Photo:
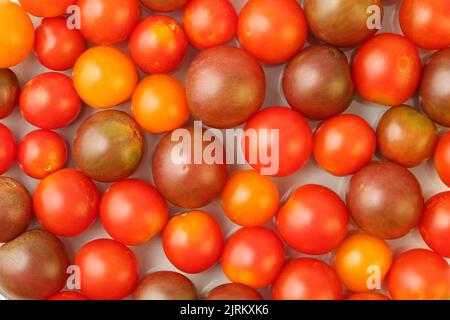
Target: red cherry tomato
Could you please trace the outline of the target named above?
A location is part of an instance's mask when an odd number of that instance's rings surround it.
[[[325,187],[317,185],[306,185],[296,190],[279,212],[277,219],[277,227],[282,237],[289,246],[302,253],[316,255],[324,254],[334,249],[345,239],[349,220],[349,213],[347,208],[343,201],[331,190]]]
[[[26,84],[20,96],[19,105],[21,112],[25,119],[33,125],[43,129],[56,129],[64,127],[73,122],[79,115],[81,108],[81,101],[76,92],[71,79],[63,74],[52,72],[39,75]]]
[[[448,186],[450,186],[450,132],[446,132],[440,139],[436,147],[434,155],[434,161],[436,169],[442,181]]]
[[[59,301],[65,300],[69,300],[73,301],[78,300],[89,300],[89,299],[80,293],[76,292],[75,292],[66,291],[59,293],[50,298],[49,300],[61,300]]]
[[[16,157],[17,151],[16,141],[12,133],[9,128],[4,125],[0,123],[0,175],[5,173],[10,167],[14,161]]]
[[[260,60],[267,63],[274,64],[286,62],[299,52],[306,40],[308,32],[308,28],[305,15],[299,3],[295,0],[249,0],[240,13],[238,23],[238,38],[243,48]]]
[[[67,162],[68,154],[67,146],[63,138],[57,133],[47,130],[36,130],[26,135],[19,144],[18,149],[18,160],[22,168],[26,174],[36,179],[42,179],[55,172],[63,168]]]
[[[80,172],[72,169],[63,169],[43,179],[38,185],[33,196],[33,206],[37,217],[43,226],[50,232],[60,236],[69,237],[75,236],[80,234],[93,224],[98,214],[99,198],[99,193],[92,180]]]
[[[341,300],[343,296],[342,286],[335,272],[326,264],[319,260],[307,258],[300,258],[289,263],[285,266],[275,282],[272,289],[272,296],[274,300]]]
[[[222,267],[225,274],[231,281],[243,284],[253,288],[263,288],[268,286],[273,283],[283,267],[285,255],[285,250],[282,242],[279,238],[272,230],[261,227],[250,227],[240,229],[227,240],[222,257]]]
[[[311,128],[306,120],[303,116],[291,109],[282,107],[270,107],[259,112],[246,124],[243,145],[245,156],[250,165],[262,174],[280,177],[287,176],[295,172],[301,168],[308,159],[312,151],[313,139]],[[271,155],[272,161],[267,165],[267,155]],[[256,139],[249,139],[245,137],[256,137]],[[276,135],[273,133],[278,133],[278,139],[275,139]]]
[[[421,60],[417,48],[406,38],[397,34],[386,33],[375,36],[360,47],[355,56],[353,63],[353,78],[356,88],[364,99],[379,104],[389,106],[396,106],[402,104],[413,96],[420,82],[421,70]]]
[[[355,293],[357,294],[353,294],[346,299],[348,300],[390,300],[388,297],[382,294],[372,293]]]
[[[19,2],[24,9],[31,14],[35,16],[42,17],[55,17],[63,15],[67,12],[68,7],[75,4],[76,0],[37,0],[39,1],[33,0],[19,0]]]
[[[140,68],[148,73],[168,73],[177,69],[182,62],[187,51],[188,43],[186,36],[181,27],[176,20],[166,16],[152,16],[140,22],[133,32],[129,42],[129,48],[133,59]]]
[[[186,34],[191,44],[200,49],[204,49],[220,45],[232,39],[236,33],[238,16],[233,6],[229,0],[191,0],[185,7],[183,15],[183,21]]]
[[[122,299],[130,295],[135,288],[139,277],[138,264],[136,257],[130,249],[116,241],[108,239],[99,239],[88,243],[79,250],[75,258],[75,263],[80,269],[81,291],[86,297],[96,300],[117,300]]]
[[[222,253],[224,241],[221,229],[219,223],[209,213],[202,211],[192,211],[173,217],[168,223],[163,233],[163,247],[167,257],[175,267],[184,272],[194,274],[203,272],[210,268],[218,262]]]
[[[75,29],[71,30],[67,28],[67,23],[65,18],[61,17],[56,17],[54,18],[47,18],[43,19],[40,25],[36,30],[36,38],[34,48],[36,54],[41,64],[50,69],[60,71],[69,69],[73,67],[76,61],[85,49],[85,41],[79,30]]]

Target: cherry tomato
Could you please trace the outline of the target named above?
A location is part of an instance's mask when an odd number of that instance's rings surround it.
[[[191,44],[200,49],[204,49],[223,44],[233,38],[237,29],[238,16],[233,6],[229,0],[191,0],[184,9],[183,18],[184,27],[188,38]]]
[[[325,187],[317,185],[305,185],[296,190],[291,196],[284,206],[280,210],[277,217],[277,227],[282,237],[289,246],[302,253],[316,255],[324,254],[334,249],[345,239],[349,220],[349,213],[344,203],[335,192]]]
[[[99,239],[90,242],[81,248],[76,255],[74,264],[80,268],[80,285],[82,294],[91,299],[98,300],[117,300],[122,299],[130,295],[135,288],[139,277],[138,264],[136,257],[130,249],[116,241],[108,239]]]
[[[357,294],[353,294],[348,297],[347,300],[390,300],[388,297],[382,294],[374,293],[355,293]]]
[[[29,16],[22,7],[17,4],[10,1],[0,1],[0,65],[0,69],[4,68],[8,68],[16,65],[23,61],[28,55],[32,51],[35,37],[34,28]]]
[[[8,117],[12,112],[18,103],[20,96],[20,90],[21,92],[19,81],[16,75],[13,70],[7,69],[0,69],[0,119]]]
[[[43,179],[38,185],[33,196],[33,205],[36,216],[44,227],[52,233],[60,236],[69,237],[79,235],[92,225],[96,218],[98,213],[99,199],[99,193],[96,187],[91,180],[81,172],[71,169],[63,169]]]
[[[18,160],[22,168],[26,174],[36,179],[42,179],[64,167],[68,158],[68,153],[67,146],[63,138],[57,133],[47,130],[37,130],[31,132],[25,136],[19,144],[18,149]]]
[[[78,116],[81,110],[81,101],[76,92],[72,80],[63,74],[52,72],[41,74],[29,81],[24,87],[20,97],[19,104],[20,109],[23,116],[28,122],[37,127],[44,129],[56,129],[65,127],[73,122]]]
[[[124,180],[113,185],[106,191],[101,200],[100,207],[100,215],[102,223],[106,230],[115,240],[127,245],[142,245],[161,232],[168,220],[168,208],[164,199],[157,189],[143,181],[139,180]]]
[[[67,300],[71,301],[82,300],[89,300],[89,299],[80,293],[77,292],[65,291],[57,294],[50,298],[49,300],[60,300],[58,301]]]
[[[323,122],[315,133],[313,152],[315,159],[320,166],[332,174],[338,176],[346,176],[354,173],[367,164],[372,158],[376,151],[377,143],[375,132],[366,121],[358,116],[349,114],[339,115]]]
[[[270,107],[259,112],[252,118],[248,122],[245,127],[245,134],[243,144],[246,159],[252,167],[262,174],[280,177],[287,176],[299,170],[309,158],[312,151],[313,139],[311,128],[306,120],[303,116],[291,109],[282,107]],[[272,159],[271,164],[266,164],[267,160],[262,155],[271,155]],[[247,137],[256,137],[254,142]]]
[[[229,179],[222,193],[222,207],[229,218],[236,224],[247,227],[260,226],[270,221],[277,211],[279,203],[279,193],[275,184],[267,177],[263,176],[256,172],[251,170],[237,172]]]
[[[342,286],[335,272],[326,264],[319,260],[308,258],[300,258],[289,263],[285,266],[275,282],[272,289],[272,296],[274,300],[342,300],[343,296]]]
[[[85,41],[79,30],[75,29],[71,30],[67,28],[67,23],[65,18],[61,17],[57,17],[53,18],[47,18],[43,19],[40,25],[36,30],[36,39],[34,47],[35,52],[41,64],[50,69],[60,71],[72,68],[78,58],[85,50]]]
[[[16,141],[12,133],[9,128],[4,125],[0,123],[0,175],[8,171],[10,167],[14,161],[16,157],[17,151]]]
[[[238,23],[238,38],[243,48],[260,60],[267,63],[274,64],[286,62],[299,52],[306,40],[308,32],[308,28],[305,15],[299,3],[295,0],[249,0],[240,13]]]
[[[440,177],[443,182],[448,186],[450,186],[450,132],[447,132],[440,138],[435,150],[434,155],[434,160],[435,166]]]
[[[386,33],[375,36],[363,44],[356,53],[353,63],[353,78],[356,87],[362,97],[368,101],[387,106],[396,106],[402,104],[413,96],[420,82],[421,70],[421,60],[417,48],[406,38],[397,34]]]
[[[86,39],[97,45],[111,45],[120,43],[127,40],[138,23],[140,18],[140,5],[138,0],[78,0],[77,5],[79,6],[81,15],[80,20],[81,32]]]
[[[285,250],[282,242],[279,238],[272,230],[261,227],[251,227],[249,228],[242,228],[235,233],[227,240],[222,257],[222,267],[225,274],[231,281],[243,284],[253,288],[263,288],[268,286],[273,283],[284,266]]]
[[[141,69],[148,73],[168,73],[174,71],[179,67],[183,60],[187,50],[188,42],[185,34],[181,27],[176,20],[166,16],[152,16],[140,22],[133,32],[129,42],[129,47],[132,58]]]
[[[161,12],[168,12],[175,11],[182,8],[189,0],[141,0],[141,1],[145,6],[154,11]]]
[[[163,233],[163,247],[167,257],[175,267],[184,272],[192,274],[200,273],[210,268],[218,262],[222,253],[224,242],[222,232],[219,224],[212,215],[203,211],[192,211],[174,217],[170,220]]]
[[[119,50],[111,47],[93,47],[82,54],[77,61],[74,67],[73,74],[73,79],[75,87],[80,97],[90,106],[94,108],[110,108],[126,101],[131,97],[136,87],[138,80],[138,76],[137,71],[131,59]]]
[[[187,121],[189,117],[189,111],[185,89],[180,81],[168,75],[157,74],[149,76],[141,81],[134,92],[132,99],[132,110],[134,117],[141,127],[146,130],[153,133],[162,133],[172,131],[183,126]]]
[[[359,233],[349,237],[341,244],[336,253],[334,260],[334,267],[337,274],[344,285],[349,289],[356,292],[368,292],[374,289],[379,289],[377,286],[382,284],[391,265],[392,261],[392,254],[388,245],[382,240],[367,234]]]
[[[395,260],[391,268],[388,279],[388,288],[391,295],[394,300],[450,300],[450,269],[448,263],[441,257],[437,254],[425,249],[415,249],[403,253]]]
[[[19,2],[24,9],[31,14],[38,17],[55,17],[66,14],[68,7],[75,4],[76,0],[38,0],[40,1],[32,0],[19,0]]]

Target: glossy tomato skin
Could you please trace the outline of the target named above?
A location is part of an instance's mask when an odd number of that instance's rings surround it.
[[[319,260],[308,258],[301,258],[290,262],[284,267],[274,284],[272,288],[272,298],[275,300],[342,300],[343,294],[342,286],[335,272],[326,264]]]
[[[206,295],[205,300],[254,300],[264,300],[260,293],[254,289],[244,285],[237,283],[227,283],[229,284],[224,284],[214,288]]]
[[[99,192],[91,180],[81,172],[71,169],[63,169],[41,180],[36,189],[33,196],[33,205],[36,216],[44,227],[54,234],[65,237],[72,237],[80,234],[90,227],[94,222],[97,217],[99,202]]]
[[[135,289],[139,276],[138,262],[132,251],[125,246],[113,240],[107,239],[99,239],[90,242],[81,248],[77,253],[75,259],[75,265],[80,268],[80,281],[81,293],[90,299],[95,300],[119,300],[125,298]]]
[[[64,301],[64,300],[73,301],[89,300],[89,299],[80,293],[76,292],[68,291],[63,291],[51,297],[49,300]]]
[[[401,35],[389,33],[385,33],[376,36],[367,41],[358,49],[353,62],[352,72],[355,85],[361,96],[368,101],[387,106],[396,106],[403,103],[414,95],[419,84],[421,75],[421,60],[417,49],[411,41]]]
[[[374,293],[357,293],[349,296],[346,300],[363,300],[367,301],[372,300],[390,300],[388,297],[382,294]]]
[[[226,243],[222,257],[222,268],[228,279],[234,282],[240,283],[255,289],[264,288],[273,283],[283,267],[285,256],[285,250],[282,242],[276,234],[272,230],[261,227],[250,227],[248,228],[242,228],[229,237]]]
[[[320,255],[329,252],[338,246],[346,237],[349,220],[349,213],[343,201],[331,190],[325,187],[317,185],[305,185],[296,190],[291,196],[284,206],[280,210],[277,217],[277,227],[282,237],[289,246],[302,253],[313,255]]]
[[[100,207],[100,217],[103,225],[108,233],[117,241],[127,245],[141,245],[145,243],[161,232],[168,220],[168,208],[164,199],[157,189],[143,181],[134,179],[132,180],[124,180],[113,185],[105,192],[101,200]]]
[[[257,132],[257,143],[251,141],[244,136],[243,147],[246,160],[254,169],[263,174],[278,177],[284,177],[292,174],[301,168],[309,158],[312,152],[313,142],[313,137],[311,129],[305,118],[294,110],[283,107],[270,107],[259,112],[252,118],[247,123],[245,127],[245,136],[251,136],[251,132]],[[272,161],[272,168],[264,163],[260,156],[262,154],[271,154],[278,158],[278,169]],[[276,135],[274,130],[278,130],[279,136],[279,140],[273,139]],[[264,171],[269,171],[269,174],[265,174]],[[264,129],[267,134],[263,135]],[[271,145],[275,141],[275,146]]]
[[[445,0],[404,0],[400,8],[400,25],[404,34],[418,47],[428,50],[441,49],[450,46],[450,21],[448,17],[450,16],[450,3]]]
[[[192,211],[173,217],[169,222],[163,232],[163,247],[167,257],[175,267],[184,272],[192,274],[196,274],[206,271],[218,262],[222,253],[224,244],[223,236],[220,225],[212,215],[203,211]]]
[[[238,16],[233,6],[229,0],[191,0],[184,9],[183,14],[183,24],[190,43],[199,49],[204,49],[223,44],[227,42],[233,38],[237,30],[237,26]]]
[[[20,96],[20,85],[18,79],[16,75],[12,70],[8,69],[0,69],[0,119],[5,118],[10,115],[18,103]]]
[[[68,7],[75,4],[76,0],[41,0],[37,1],[33,0],[19,0],[19,2],[24,9],[31,14],[38,17],[55,17],[63,15],[67,13]]]
[[[44,18],[39,26],[36,30],[36,39],[34,47],[34,50],[41,64],[50,69],[58,71],[66,70],[72,68],[80,55],[85,51],[86,47],[85,41],[79,30],[75,29],[68,29],[66,19],[62,17],[56,17],[54,18]]]
[[[441,180],[448,186],[450,186],[450,132],[447,132],[440,138],[436,147],[434,154],[434,161],[436,169]]]
[[[178,10],[182,8],[189,0],[141,0],[141,1],[145,6],[153,11],[160,12],[169,12]]]
[[[450,299],[450,268],[446,260],[431,251],[423,249],[414,249],[403,253],[397,257],[392,266],[389,274],[388,283],[388,288],[391,295],[394,300],[446,300]]]
[[[76,92],[72,80],[64,74],[53,72],[49,72],[38,75],[26,84],[23,89],[20,97],[19,104],[20,110],[24,118],[33,125],[42,129],[57,129],[65,127],[72,123],[78,116],[81,110],[81,101]]]
[[[266,63],[273,64],[283,63],[289,60],[300,51],[306,40],[308,32],[308,28],[305,15],[301,7],[297,1],[289,0],[249,0],[241,11],[238,20],[238,38],[243,48],[260,60]]]
[[[322,123],[315,133],[313,150],[314,158],[321,167],[332,174],[338,176],[346,176],[354,173],[367,164],[372,158],[376,151],[377,143],[375,132],[365,120],[359,116],[348,114],[336,116]]]
[[[4,125],[0,123],[0,174],[4,174],[7,170],[8,171],[15,159],[16,159],[17,151],[16,141],[12,133],[9,128]]]
[[[197,300],[197,294],[196,289],[192,281],[180,273],[168,271],[159,271],[146,275],[137,287],[132,296],[134,300]]]
[[[168,16],[152,16],[140,22],[134,30],[129,42],[129,48],[133,59],[140,68],[145,72],[154,74],[171,72],[177,69],[184,59],[188,46],[188,42],[184,31],[177,21]]]

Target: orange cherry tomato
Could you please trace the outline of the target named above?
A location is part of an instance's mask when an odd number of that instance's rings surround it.
[[[68,7],[75,4],[76,0],[19,0],[19,2],[24,9],[31,14],[38,17],[55,17],[63,15],[67,12]]]
[[[347,300],[390,300],[388,297],[382,294],[374,293],[355,293],[357,294],[353,294],[348,297]]]

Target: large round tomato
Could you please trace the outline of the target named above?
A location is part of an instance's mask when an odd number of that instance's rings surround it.
[[[241,228],[229,238],[225,246],[222,258],[222,267],[225,274],[231,281],[243,284],[253,288],[263,288],[268,286],[273,283],[283,267],[285,256],[285,250],[282,242],[276,234],[272,230],[261,227]]]
[[[448,186],[450,186],[450,132],[447,132],[440,138],[435,150],[434,155],[434,160],[435,166],[440,177],[443,182]]]
[[[17,151],[16,141],[12,133],[9,128],[4,125],[0,123],[0,175],[4,173],[9,170],[9,169],[16,157]]]
[[[63,169],[43,179],[38,185],[33,196],[33,205],[36,216],[44,227],[52,233],[60,236],[69,237],[79,235],[92,225],[96,218],[98,213],[99,200],[99,193],[92,180],[80,172],[72,169]]]
[[[108,239],[99,239],[90,242],[81,248],[76,255],[74,264],[80,268],[80,288],[82,293],[87,297],[91,299],[106,300],[116,300],[125,298],[135,289],[139,277],[138,264],[136,257],[130,249],[116,241]]]
[[[289,246],[302,253],[316,255],[324,254],[334,249],[345,239],[349,220],[349,213],[343,201],[331,190],[325,187],[317,185],[305,185],[294,192],[284,206],[280,209],[277,219],[277,227],[282,237]]]
[[[78,0],[19,0],[19,2],[24,9],[31,14],[38,17],[55,17],[63,15],[67,12],[68,7],[74,4]]]
[[[391,295],[394,300],[450,300],[450,268],[446,260],[431,251],[423,249],[414,249],[403,253],[395,260],[391,268],[388,279],[388,288]]]
[[[222,232],[219,224],[213,216],[206,212],[202,211],[192,211],[174,217],[170,220],[163,233],[163,248],[168,258],[174,266],[184,272],[194,274],[203,272],[210,268],[218,262],[222,253],[224,242]]]
[[[164,199],[157,189],[143,181],[139,180],[124,180],[113,185],[105,192],[101,200],[100,207],[100,215],[102,223],[108,233],[116,240],[126,245],[142,245],[161,232],[168,220],[168,208]]]
[[[4,68],[8,68],[18,64],[26,58],[33,48],[35,36],[34,28],[29,16],[18,4],[4,0],[0,2],[0,69]]]
[[[262,174],[279,177],[287,176],[299,170],[309,158],[312,151],[313,139],[311,128],[305,118],[295,111],[289,108],[279,107],[270,107],[259,112],[252,118],[248,122],[245,127],[245,134],[243,144],[246,159],[250,165]]]
[[[360,47],[355,56],[353,63],[353,78],[356,88],[364,99],[379,104],[389,106],[396,106],[402,104],[413,96],[420,82],[421,70],[421,60],[417,48],[406,38],[398,34],[384,33],[376,36],[369,40]]]
[[[333,269],[323,262],[319,260],[308,258],[300,258],[289,263],[284,267],[274,284],[272,290],[272,296],[274,300],[341,300],[343,296],[342,286],[336,274]]]
[[[282,63],[291,59],[303,46],[307,38],[308,28],[305,15],[299,3],[295,0],[249,0],[240,13],[238,23],[238,40],[245,49],[261,61],[272,64]]]

